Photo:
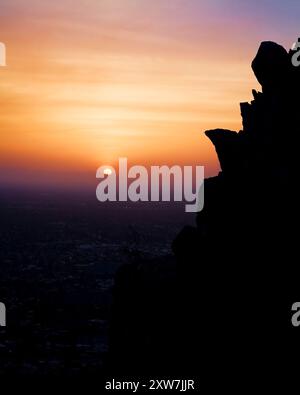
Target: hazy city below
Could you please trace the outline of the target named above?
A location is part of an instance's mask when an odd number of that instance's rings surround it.
[[[1,281],[0,279],[1,301],[5,302],[7,309],[7,327],[0,330],[1,357],[0,364],[2,372],[9,373],[29,374],[75,373],[85,366],[85,373],[93,373],[102,367],[108,347],[108,323],[114,274],[121,264],[138,259],[146,259],[171,253],[171,242],[183,225],[194,221],[195,215],[185,213],[183,204],[155,203],[98,203],[94,196],[62,194],[54,191],[46,193],[36,191],[2,192],[0,200],[0,236],[1,240],[0,259]]]

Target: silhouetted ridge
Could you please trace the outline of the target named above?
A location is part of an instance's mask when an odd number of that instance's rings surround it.
[[[266,366],[273,369],[273,377],[289,358],[288,351],[295,339],[290,324],[290,308],[293,302],[300,298],[297,282],[299,274],[298,264],[294,258],[297,254],[297,236],[294,229],[298,215],[298,195],[295,177],[298,173],[298,121],[300,69],[292,65],[291,58],[294,53],[273,42],[262,42],[251,66],[262,87],[262,92],[253,91],[253,100],[249,103],[240,103],[243,128],[240,132],[220,129],[206,131],[207,136],[215,146],[222,170],[218,176],[205,180],[205,205],[203,211],[197,214],[196,227],[185,227],[172,244],[174,255],[155,262],[133,264],[121,270],[116,280],[111,338],[111,366],[122,371],[156,373],[200,374],[200,381],[210,380],[210,389],[219,383],[230,383],[230,388],[238,384],[238,379],[245,379],[244,383],[257,383],[260,377],[268,385]],[[155,269],[162,281],[146,275],[152,264]]]

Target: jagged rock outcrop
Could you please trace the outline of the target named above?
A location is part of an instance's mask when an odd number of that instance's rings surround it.
[[[298,196],[296,178],[298,171],[298,139],[299,127],[297,117],[299,103],[300,69],[291,64],[292,50],[288,54],[283,47],[271,42],[263,42],[251,66],[262,87],[262,92],[253,91],[253,102],[241,104],[241,114],[243,121],[243,130],[236,132],[222,129],[210,130],[205,133],[215,146],[222,170],[218,176],[205,180],[205,207],[197,216],[195,227],[184,228],[173,243],[174,257],[167,257],[168,269],[163,265],[164,258],[159,262],[154,263],[156,268],[167,274],[162,282],[156,281],[154,276],[145,276],[145,266],[139,263],[122,270],[116,280],[114,319],[124,317],[112,326],[112,342],[111,365],[124,372],[128,367],[131,372],[143,371],[147,373],[160,372],[200,373],[201,380],[211,380],[211,387],[215,383],[214,378],[237,385],[237,377],[254,382],[262,377],[266,365],[272,368],[274,375],[289,357],[287,353],[296,337],[290,324],[290,307],[300,296],[298,283],[297,238],[294,227],[297,223],[298,213]]]
[[[284,48],[276,43],[268,41],[266,42],[262,42],[255,58],[252,63],[252,68],[258,81],[261,85],[264,93],[273,93],[277,91],[281,91],[286,89],[290,78],[291,62],[290,56]]]

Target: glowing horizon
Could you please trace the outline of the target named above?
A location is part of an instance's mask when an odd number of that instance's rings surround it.
[[[6,0],[1,2],[0,27],[0,41],[6,44],[7,67],[0,67],[0,126],[1,134],[0,149],[1,159],[0,182],[18,182],[27,176],[29,182],[40,183],[45,177],[64,183],[72,183],[81,173],[81,182],[87,174],[93,178],[97,168],[103,164],[112,165],[121,157],[127,157],[130,161],[141,165],[160,164],[197,164],[206,166],[206,175],[214,175],[219,169],[214,147],[203,134],[204,130],[220,127],[236,130],[241,129],[239,102],[251,100],[251,88],[259,89],[250,66],[260,41],[267,40],[277,41],[287,47],[298,37],[296,11],[300,11],[300,6],[291,0],[282,5],[278,2],[265,0],[255,5],[249,1],[220,0],[202,1],[161,0],[151,4],[145,0],[89,0],[85,2],[62,0],[57,4],[46,0],[42,3],[37,1]]]

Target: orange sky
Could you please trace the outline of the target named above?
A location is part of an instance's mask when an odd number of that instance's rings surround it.
[[[49,179],[72,183],[79,174],[94,177],[97,167],[106,164],[114,165],[119,157],[127,157],[131,164],[193,164],[206,165],[206,175],[216,174],[218,166],[213,147],[203,134],[204,130],[217,127],[241,129],[239,102],[251,100],[251,88],[260,89],[249,67],[260,40],[273,39],[287,44],[298,37],[296,27],[276,27],[274,23],[280,16],[273,14],[263,21],[251,7],[246,12],[234,0],[188,1],[104,0],[92,0],[82,1],[60,0],[57,5],[50,1],[0,0],[0,41],[7,45],[7,67],[0,67],[0,165],[0,180],[6,182],[23,180],[27,177],[28,182]]]

